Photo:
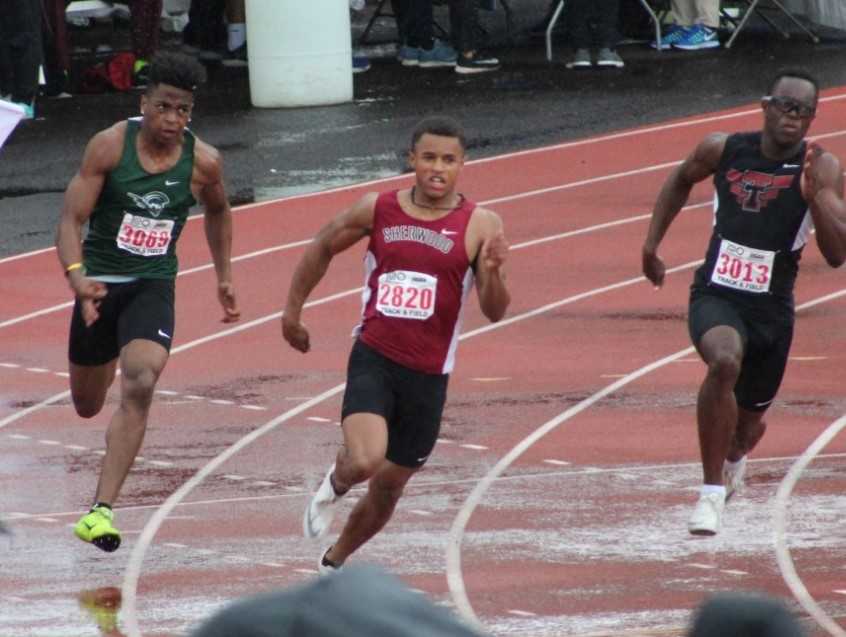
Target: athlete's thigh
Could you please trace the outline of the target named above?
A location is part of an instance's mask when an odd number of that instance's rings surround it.
[[[740,308],[729,300],[716,295],[692,292],[688,312],[688,324],[689,334],[692,342],[701,356],[708,361],[714,347],[722,347],[734,350],[738,349],[738,343],[735,338],[739,339],[739,349],[738,355],[742,355],[748,340],[748,330]]]
[[[118,324],[124,288],[120,285],[107,284],[107,293],[98,306],[99,318],[88,327],[82,317],[80,301],[76,300],[73,308],[69,332],[68,357],[72,364],[81,367],[98,367],[115,360],[119,354],[120,348],[117,337]]]
[[[748,349],[735,390],[738,405],[753,412],[766,410],[774,400],[784,376],[793,336],[793,322],[773,322],[766,324],[755,324],[751,329]]]
[[[396,417],[389,424],[389,438],[387,458],[398,465],[414,469],[423,466],[434,448],[439,434],[444,406],[446,401],[448,376],[429,374],[406,370],[400,383],[397,396]]]
[[[169,352],[172,344],[175,320],[174,289],[173,282],[169,280],[147,279],[134,282],[132,295],[126,301],[121,310],[117,325],[117,339],[121,352],[132,340],[144,340],[156,343]]]
[[[384,458],[388,442],[388,422],[393,417],[394,407],[394,398],[389,363],[382,355],[357,340],[350,353],[347,371],[347,381],[342,404],[342,427],[344,435],[344,442],[347,452],[358,458],[362,458],[371,461],[377,458]]]

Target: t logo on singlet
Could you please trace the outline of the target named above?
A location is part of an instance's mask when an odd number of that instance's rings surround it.
[[[141,196],[131,192],[126,193],[137,207],[148,212],[154,217],[158,217],[161,212],[170,204],[170,199],[166,194],[159,191],[154,191]]]
[[[726,175],[727,181],[731,184],[730,190],[743,210],[749,212],[759,212],[771,201],[777,198],[780,190],[788,188],[792,185],[795,175],[775,175],[752,170],[740,171],[736,169],[730,169]]]

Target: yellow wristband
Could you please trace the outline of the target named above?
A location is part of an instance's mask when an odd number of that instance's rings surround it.
[[[75,263],[71,264],[65,269],[65,273],[67,277],[72,271],[83,268],[83,263],[79,262]]]

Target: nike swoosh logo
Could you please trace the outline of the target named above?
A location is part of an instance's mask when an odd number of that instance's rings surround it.
[[[442,234],[447,235],[454,235],[458,234],[458,232],[445,229],[442,229],[441,232]]]
[[[170,339],[171,337],[160,329],[158,331],[158,335],[165,338]]]
[[[165,180],[165,185],[167,186],[171,186],[176,185],[180,183],[180,181],[175,181]]]

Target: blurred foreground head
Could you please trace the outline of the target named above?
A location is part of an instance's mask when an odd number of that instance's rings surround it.
[[[745,593],[727,593],[716,595],[705,601],[694,615],[693,623],[688,633],[688,637],[805,637],[805,633],[789,610],[777,600],[761,595]]]
[[[207,620],[191,637],[384,637],[482,637],[446,609],[436,606],[424,595],[413,592],[401,581],[372,566],[352,565],[335,574],[317,579],[303,585],[234,602]]]

